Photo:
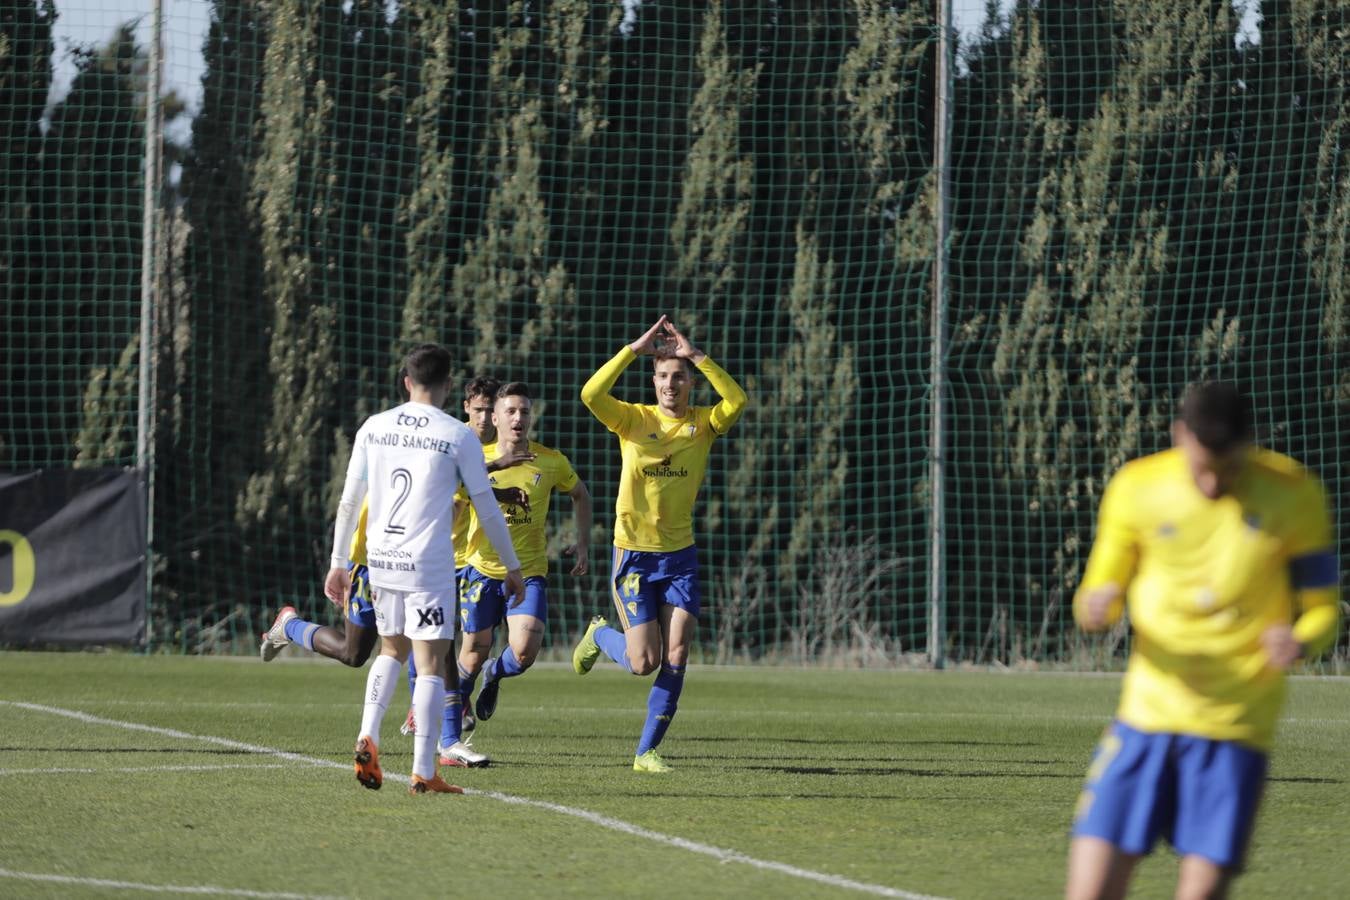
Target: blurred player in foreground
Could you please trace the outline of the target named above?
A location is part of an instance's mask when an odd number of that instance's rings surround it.
[[[1241,866],[1261,797],[1289,665],[1327,649],[1335,639],[1338,620],[1338,570],[1327,503],[1318,480],[1290,458],[1250,445],[1250,402],[1228,383],[1205,383],[1188,388],[1172,432],[1174,448],[1127,463],[1108,483],[1101,503],[1096,538],[1074,605],[1075,620],[1086,632],[1102,631],[1117,622],[1127,604],[1134,637],[1116,717],[1099,743],[1075,814],[1065,893],[1070,899],[1123,897],[1136,863],[1163,836],[1181,857],[1177,898],[1222,897]]]
[[[451,534],[455,493],[462,482],[484,529],[508,569],[505,580],[510,594],[523,595],[523,584],[507,528],[489,484],[480,443],[467,426],[441,410],[450,391],[451,357],[445,348],[424,343],[410,353],[405,364],[408,403],[368,418],[356,435],[334,530],[332,566],[324,582],[325,594],[335,603],[343,601],[349,588],[346,557],[362,500],[368,498],[367,564],[382,652],[368,672],[362,723],[354,752],[356,778],[365,786],[377,790],[383,782],[378,756],[380,727],[402,664],[411,649],[419,669],[413,700],[417,718],[411,792],[460,792],[437,775],[436,732],[433,727],[443,713],[446,688],[446,662],[455,630],[456,588]]]
[[[617,499],[611,588],[616,609],[625,626],[623,633],[609,626],[603,617],[594,618],[573,653],[574,671],[585,675],[601,653],[635,675],[644,676],[660,668],[649,694],[647,718],[636,749],[634,771],[662,774],[670,768],[656,750],[675,714],[683,685],[689,648],[697,629],[701,595],[692,514],[714,440],[728,432],[745,408],[747,396],[733,378],[694,345],[663,315],[645,334],[622,349],[582,387],[581,401],[619,440],[623,463]],[[622,372],[641,354],[653,354],[654,406],[621,402],[610,393]],[[702,372],[721,399],[715,407],[693,407],[689,402],[695,371]]]
[[[506,570],[475,519],[470,528],[468,565],[461,576],[461,608],[464,638],[458,661],[462,702],[467,708],[478,673],[484,670],[484,683],[476,705],[477,719],[489,720],[495,712],[502,680],[520,675],[533,664],[541,644],[547,621],[547,518],[553,491],[569,494],[573,504],[576,541],[562,552],[577,559],[569,573],[579,576],[588,573],[588,543],[592,522],[591,496],[564,453],[529,439],[533,406],[527,385],[514,381],[498,390],[493,419],[498,440],[484,449],[487,460],[510,458],[524,461],[490,476],[494,486],[516,489],[524,495],[524,503],[509,503],[504,512],[525,581],[524,602],[507,606],[503,580]],[[506,623],[506,645],[498,658],[488,659],[495,626]]]

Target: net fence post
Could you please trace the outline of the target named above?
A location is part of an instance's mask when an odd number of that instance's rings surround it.
[[[937,35],[938,39],[934,144],[934,161],[936,177],[934,278],[932,291],[930,388],[931,392],[930,451],[930,494],[931,500],[928,660],[935,669],[945,665],[945,568],[946,564],[945,523],[945,418],[948,269],[950,222],[951,101],[953,84],[952,0],[939,0],[937,7]]]
[[[143,481],[145,512],[146,579],[146,613],[145,642],[148,647],[153,631],[151,618],[153,586],[153,476],[154,332],[155,300],[159,285],[159,200],[162,171],[162,129],[161,104],[163,0],[154,0],[151,12],[151,34],[148,57],[145,103],[145,141],[143,165],[143,202],[139,355],[137,415],[136,466]]]

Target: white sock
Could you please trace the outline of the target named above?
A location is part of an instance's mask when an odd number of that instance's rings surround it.
[[[435,775],[437,768],[437,740],[439,736],[445,697],[445,680],[438,676],[417,675],[413,696],[413,704],[416,727],[414,749],[413,774],[429,780]]]
[[[380,741],[380,731],[383,718],[398,683],[401,664],[395,657],[380,654],[370,666],[367,681],[361,728],[358,736],[370,736],[378,745]]]

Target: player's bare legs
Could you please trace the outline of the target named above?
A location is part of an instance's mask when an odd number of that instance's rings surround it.
[[[1181,859],[1178,881],[1175,894],[1176,900],[1220,900],[1228,895],[1228,889],[1235,874],[1232,870],[1219,866],[1209,859],[1195,855],[1187,855]]]
[[[1118,900],[1125,897],[1134,868],[1140,858],[1137,854],[1128,854],[1109,842],[1095,837],[1076,837],[1071,842],[1066,890],[1066,900]]]
[[[493,628],[487,628],[476,632],[464,634],[461,648],[458,657],[458,665],[463,675],[468,675],[470,679],[470,685],[481,671],[489,657],[493,641]]]
[[[498,658],[488,660],[484,672],[484,684],[474,707],[479,720],[485,721],[494,716],[502,681],[523,674],[534,662],[543,639],[544,623],[542,619],[524,613],[506,616],[507,646]]]
[[[360,668],[368,661],[378,635],[375,628],[365,628],[347,620],[343,632],[329,626],[320,627],[313,635],[313,650],[319,654],[338,661],[349,667]]]

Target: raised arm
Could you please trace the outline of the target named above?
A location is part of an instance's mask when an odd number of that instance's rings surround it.
[[[689,360],[708,380],[721,399],[712,412],[711,419],[712,428],[719,434],[726,434],[739,418],[747,404],[747,395],[737,382],[705,353],[697,347],[665,317],[657,325],[664,325],[664,330],[675,356]]]
[[[705,354],[703,360],[697,364],[698,370],[707,378],[709,383],[721,398],[719,403],[713,408],[711,415],[711,425],[718,434],[726,434],[741,416],[747,403],[747,395],[738,383],[723,369]]]
[[[620,375],[639,355],[651,352],[662,337],[668,321],[664,315],[639,338],[623,348],[585,383],[581,391],[581,401],[610,431],[621,432],[624,428],[631,406],[613,397],[611,392]]]

